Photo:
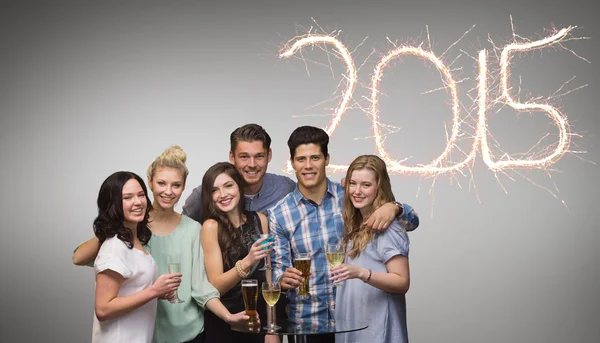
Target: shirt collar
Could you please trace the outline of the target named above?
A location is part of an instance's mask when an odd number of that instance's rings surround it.
[[[296,185],[296,189],[292,192],[292,196],[296,205],[300,205],[299,204],[301,200],[307,201],[311,201],[310,200],[304,197],[300,191],[298,185]],[[325,197],[330,197],[334,198],[336,197],[336,193],[333,187],[334,187],[332,182],[327,178],[326,177],[327,189],[325,195]]]

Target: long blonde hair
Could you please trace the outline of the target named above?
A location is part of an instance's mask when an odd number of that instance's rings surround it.
[[[173,168],[182,172],[184,185],[187,177],[189,173],[188,169],[185,163],[187,159],[187,155],[186,154],[181,147],[177,145],[173,145],[167,149],[159,156],[158,156],[148,168],[147,173],[148,180],[151,181],[156,172],[156,168],[163,167]]]
[[[368,219],[363,217],[359,209],[355,208],[351,200],[352,195],[349,191],[349,186],[352,174],[356,170],[361,170],[365,169],[373,171],[375,174],[377,185],[377,193],[372,205],[372,210],[375,210],[385,203],[396,200],[392,192],[390,179],[387,170],[385,162],[377,156],[373,155],[361,155],[354,160],[349,167],[345,179],[345,194],[343,214],[344,230],[344,245],[353,244],[348,252],[348,256],[355,259],[361,253],[372,239],[374,232],[362,224]]]

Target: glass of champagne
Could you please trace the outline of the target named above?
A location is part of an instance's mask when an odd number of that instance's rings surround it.
[[[241,281],[242,293],[245,308],[245,312],[250,318],[248,323],[249,327],[254,327],[256,324],[258,292],[258,281],[255,279],[246,279]]]
[[[332,267],[336,267],[342,264],[344,260],[345,256],[345,247],[343,243],[339,242],[340,243],[328,244],[326,246],[326,256],[327,260]],[[335,287],[335,283],[334,285],[333,287]]]
[[[338,243],[326,244],[325,251],[326,249],[326,258],[328,262],[332,267],[336,267],[342,264],[345,258],[345,246],[341,240]],[[330,287],[330,289],[333,293],[338,284],[334,283]],[[335,311],[335,301],[332,305],[332,307]],[[335,319],[332,318],[331,322],[335,323]]]
[[[305,299],[310,298],[309,287],[309,279],[311,264],[311,253],[300,253],[295,256],[294,267],[299,270],[302,274],[304,281],[299,287],[298,298],[301,299]]]
[[[170,273],[181,273],[181,256],[182,255],[178,254],[167,255],[167,259],[168,271]],[[175,290],[174,293],[174,299],[172,299],[168,300],[172,303],[182,303],[183,301],[178,296],[177,290]]]
[[[265,245],[269,243],[274,242],[274,236],[270,234],[256,234],[255,233],[254,238],[255,241],[263,238],[267,238],[259,245]],[[271,265],[268,263],[267,256],[264,257],[263,265],[259,270],[263,271],[271,269]],[[264,247],[263,250],[271,249],[270,248],[270,247]]]
[[[262,294],[265,301],[269,306],[270,316],[270,322],[263,328],[272,332],[276,330],[282,328],[275,324],[275,319],[274,306],[278,301],[280,297],[281,288],[278,282],[273,283],[271,282],[262,282]]]

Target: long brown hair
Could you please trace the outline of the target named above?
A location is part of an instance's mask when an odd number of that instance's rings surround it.
[[[233,179],[239,188],[240,198],[237,208],[241,218],[245,204],[245,199],[243,195],[243,191],[246,185],[245,181],[233,165],[227,162],[220,162],[209,168],[204,175],[202,181],[202,191],[201,196],[203,209],[201,219],[202,224],[208,219],[214,219],[218,224],[218,241],[221,251],[225,270],[234,267],[228,265],[228,257],[230,253],[237,254],[243,247],[240,232],[230,221],[226,213],[222,212],[215,204],[212,197],[212,191],[216,179],[219,175],[224,173]]]
[[[358,257],[372,239],[373,235],[373,231],[368,228],[363,224],[367,218],[363,218],[360,210],[355,208],[351,200],[352,195],[349,191],[349,186],[352,174],[356,170],[368,169],[374,172],[377,184],[377,193],[372,205],[372,211],[378,208],[385,203],[396,200],[392,192],[390,179],[387,170],[385,162],[377,156],[373,155],[361,155],[354,160],[349,167],[345,179],[345,194],[343,214],[344,230],[344,243],[347,247],[350,241],[352,245],[348,252],[348,256],[352,258]]]

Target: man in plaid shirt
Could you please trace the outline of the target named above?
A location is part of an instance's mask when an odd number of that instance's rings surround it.
[[[344,190],[342,185],[330,181],[326,176],[326,167],[329,162],[328,148],[329,137],[325,131],[317,127],[304,126],[296,129],[291,135],[288,141],[292,165],[297,176],[297,188],[268,210],[269,230],[275,237],[274,250],[272,254],[273,280],[281,283],[282,290],[289,290],[288,295],[289,300],[288,311],[289,318],[293,321],[300,322],[316,330],[333,318],[335,295],[329,280],[331,276],[325,252],[325,245],[341,242],[344,233],[343,228],[342,211],[344,199]],[[408,231],[413,230],[418,226],[418,216],[409,206],[396,203],[388,203],[376,210],[371,217],[385,229],[399,213]],[[293,266],[294,257],[300,253],[309,253],[311,257],[311,273],[309,277],[309,298],[299,298],[297,289],[304,279],[301,272]],[[335,338],[334,334],[308,336],[307,342],[334,342]]]

